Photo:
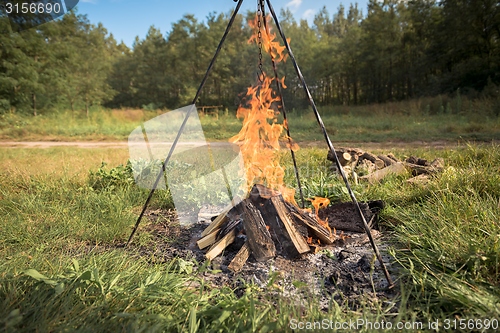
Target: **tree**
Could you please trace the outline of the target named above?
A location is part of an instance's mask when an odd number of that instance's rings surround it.
[[[442,20],[439,27],[441,32],[435,45],[436,48],[442,47],[445,56],[439,59],[443,76],[441,82],[442,90],[447,92],[454,91],[459,88],[468,88],[478,90],[484,89],[490,76],[494,83],[500,83],[500,7],[497,0],[444,0],[439,3],[442,8]]]
[[[45,88],[42,96],[46,106],[58,104],[68,104],[74,112],[76,103],[84,104],[87,114],[90,104],[99,104],[111,97],[114,93],[106,83],[106,79],[111,65],[111,49],[116,47],[116,43],[112,37],[107,37],[107,32],[101,25],[97,26],[91,25],[85,16],[71,12],[58,21],[50,22],[40,26],[38,30],[30,29],[21,34],[30,34],[27,39],[34,43],[38,41],[38,47],[34,49],[32,53],[30,48],[16,41],[17,48],[29,55],[33,54],[34,61],[40,65],[39,82],[50,89]],[[28,81],[37,82],[32,79],[26,76]],[[29,64],[28,60],[22,63]]]
[[[45,57],[42,34],[38,30],[31,29],[20,33],[10,32],[0,35],[0,52],[1,56],[0,67],[0,107],[5,110],[26,112],[31,109],[36,116],[36,95],[44,92],[44,87],[41,82],[41,74]],[[6,17],[0,17],[0,22],[1,30],[5,31],[9,30],[9,23]]]

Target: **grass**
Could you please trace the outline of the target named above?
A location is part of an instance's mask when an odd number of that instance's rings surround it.
[[[355,106],[323,106],[319,107],[325,126],[333,141],[341,142],[428,141],[444,140],[449,141],[465,140],[478,141],[498,140],[500,133],[499,101],[486,99],[472,100],[458,96],[451,98],[442,96],[431,98],[422,98],[417,100],[389,103],[381,105]],[[0,140],[31,141],[42,140],[67,141],[90,140],[126,140],[131,132],[143,122],[160,115],[163,111],[150,111],[125,109],[119,110],[103,110],[96,108],[91,111],[89,119],[82,113],[55,111],[44,113],[37,117],[9,114],[0,115]],[[241,123],[234,115],[235,109],[220,113],[218,118],[200,115],[200,119],[206,139],[210,141],[225,141],[240,131]],[[311,110],[292,110],[289,115],[289,122],[292,136],[297,142],[323,140],[315,118]]]
[[[306,302],[297,304],[280,294],[271,283],[265,289],[249,284],[240,285],[237,290],[226,287],[215,288],[206,284],[198,273],[210,268],[202,264],[178,259],[166,263],[153,255],[146,257],[138,255],[140,247],[150,243],[147,233],[139,231],[131,249],[125,251],[116,246],[125,241],[147,193],[131,183],[125,167],[116,167],[127,160],[126,149],[76,149],[72,148],[26,149],[0,148],[0,317],[0,332],[118,332],[270,332],[291,331],[291,320],[345,322],[350,320],[424,322],[449,319],[491,319],[500,317],[500,145],[463,146],[439,151],[431,149],[391,150],[399,158],[412,154],[431,159],[438,156],[445,158],[447,169],[424,186],[407,184],[404,176],[392,177],[380,184],[353,186],[360,200],[383,199],[388,203],[382,215],[384,226],[393,243],[391,253],[400,266],[398,281],[397,311],[389,304],[376,300],[358,311],[350,310],[345,304],[332,301],[328,311],[322,311],[313,297],[307,297],[307,285],[304,289]],[[296,153],[307,197],[318,193],[334,199],[347,199],[342,183],[329,172],[325,149],[307,148]],[[154,198],[152,207],[172,208],[168,194],[159,192]],[[286,179],[290,185],[294,182],[293,172],[287,167]],[[290,157],[285,152],[281,159],[290,166]],[[108,165],[99,168],[103,160]],[[362,331],[375,331],[364,327]]]
[[[24,140],[67,141],[90,140],[94,141],[107,140],[123,140],[127,139],[129,134],[142,122],[158,115],[160,113],[138,110],[107,110],[93,109],[88,119],[84,114],[78,113],[54,111],[46,114],[42,113],[37,117],[14,114],[5,114],[0,116],[0,139],[7,140]]]
[[[406,279],[413,287],[413,299],[422,300],[418,305],[421,312],[436,315],[452,311],[472,317],[498,317],[500,313],[500,291],[499,287],[500,269],[500,176],[499,172],[500,150],[498,146],[490,146],[484,147],[470,146],[461,151],[443,151],[442,155],[448,162],[448,169],[427,186],[418,186],[408,189],[401,181],[398,187],[397,182],[370,189],[370,195],[384,197],[392,206],[386,213],[386,217],[394,229],[394,235],[399,245],[394,257],[404,266]]]

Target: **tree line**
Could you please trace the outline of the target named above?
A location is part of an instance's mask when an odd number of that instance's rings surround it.
[[[321,105],[351,105],[377,103],[459,92],[476,96],[486,90],[497,94],[500,83],[500,6],[497,0],[383,0],[370,0],[365,14],[355,3],[346,8],[341,5],[333,15],[324,8],[316,14],[312,26],[305,19],[297,22],[290,11],[282,10],[280,15],[282,28],[290,41],[296,58],[317,103]],[[136,38],[132,48],[116,41],[101,24],[91,24],[85,16],[72,12],[60,19],[20,33],[11,32],[7,17],[0,17],[0,112],[32,112],[62,108],[87,110],[93,105],[112,107],[164,108],[173,109],[191,102],[229,21],[231,13],[211,13],[202,21],[191,15],[186,15],[172,25],[171,31],[164,33],[152,26],[144,39]],[[254,83],[257,77],[258,50],[256,45],[247,43],[252,31],[247,24],[256,14],[248,12],[238,15],[199,99],[199,105],[220,105],[233,111],[242,100],[248,86]],[[286,77],[285,99],[294,107],[300,108],[307,104],[303,90],[292,65],[289,61],[278,65],[280,74]],[[263,55],[264,70],[271,74],[270,59]]]

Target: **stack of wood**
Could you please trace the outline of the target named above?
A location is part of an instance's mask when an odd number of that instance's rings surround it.
[[[357,148],[347,148],[341,147],[336,149],[336,153],[340,163],[347,175],[353,178],[357,184],[358,180],[367,181],[371,183],[380,181],[389,174],[402,174],[408,172],[414,177],[420,179],[425,179],[421,175],[430,175],[438,172],[442,170],[444,166],[444,160],[441,158],[437,158],[431,162],[424,159],[412,156],[402,162],[392,154],[382,155],[376,155]],[[327,156],[327,160],[334,161],[333,154],[329,151]],[[359,179],[357,175],[363,175]],[[337,171],[334,164],[333,169]],[[418,180],[413,178],[411,181]]]
[[[327,225],[323,225],[315,217],[284,200],[280,193],[269,189],[261,185],[255,185],[247,198],[243,200],[234,206],[230,206],[214,219],[210,225],[203,231],[202,237],[197,243],[200,249],[209,248],[205,256],[208,260],[212,260],[223,252],[226,247],[234,242],[237,236],[244,233],[246,239],[244,244],[229,265],[228,268],[234,272],[240,271],[251,254],[258,261],[265,261],[273,258],[278,254],[291,259],[312,250],[309,244],[332,244],[336,238]]]

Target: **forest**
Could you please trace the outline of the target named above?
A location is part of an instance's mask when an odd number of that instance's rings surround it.
[[[305,19],[297,22],[289,10],[280,10],[280,21],[315,100],[320,105],[360,105],[398,101],[430,96],[463,94],[471,98],[499,98],[500,74],[500,4],[495,0],[386,0],[382,1],[370,0],[365,10],[353,3],[347,7],[340,5],[335,13],[330,13],[324,8],[316,14],[311,27]],[[170,31],[163,32],[152,26],[144,39],[136,38],[132,48],[117,42],[102,24],[92,24],[85,15],[72,12],[60,19],[20,33],[12,32],[7,17],[0,17],[0,113],[40,114],[66,110],[88,110],[92,105],[113,108],[173,109],[190,103],[228,23],[231,13],[211,13],[204,20],[187,14],[173,24]],[[247,87],[255,82],[257,75],[258,47],[247,42],[252,32],[247,22],[255,16],[255,12],[246,12],[238,16],[200,98],[197,104],[222,106],[232,111],[240,104]],[[292,65],[290,61],[279,65],[279,73],[287,78],[284,95],[292,109],[307,107],[307,102]],[[270,60],[264,55],[264,70],[271,72]]]

